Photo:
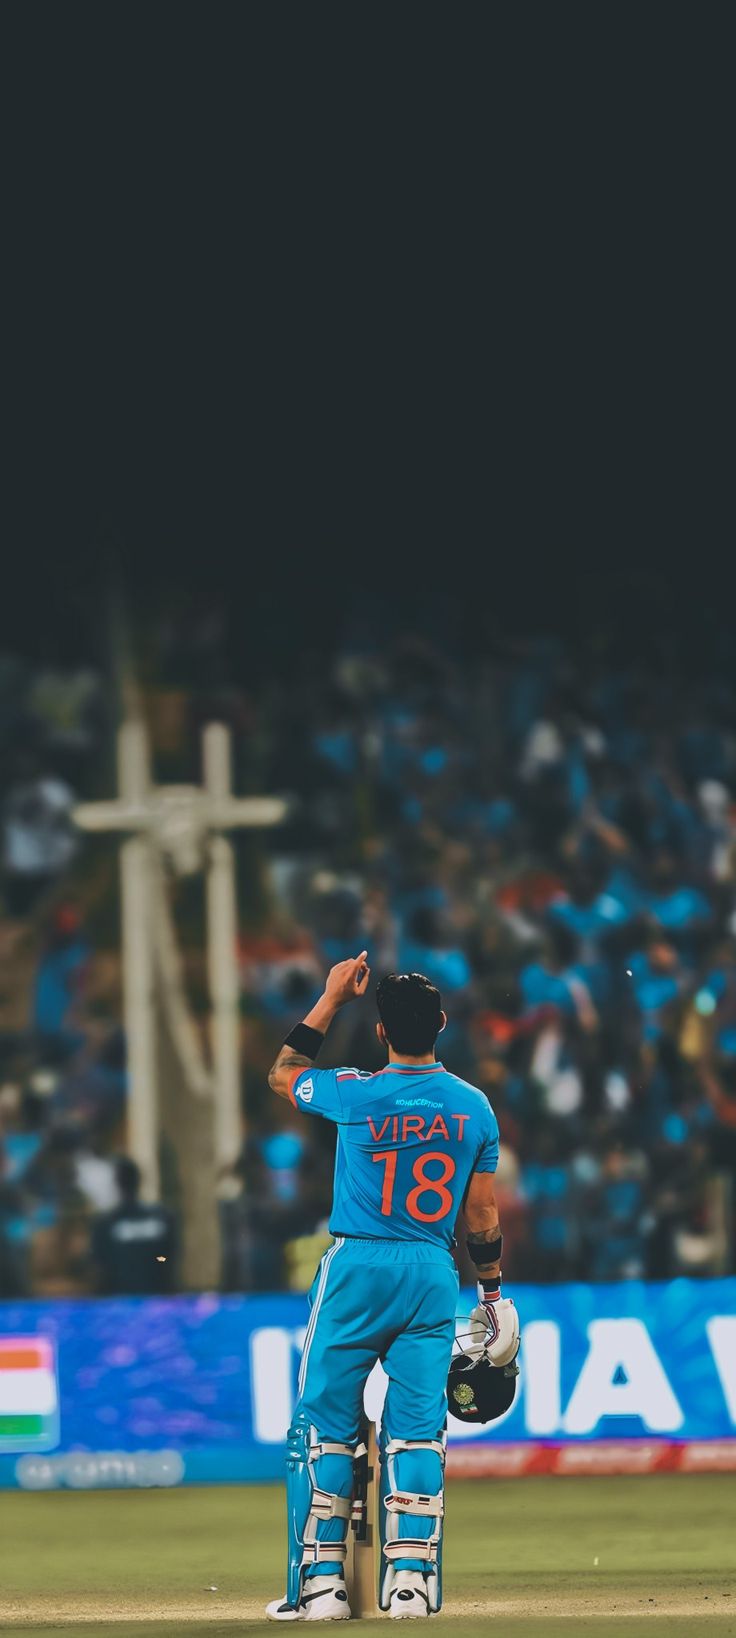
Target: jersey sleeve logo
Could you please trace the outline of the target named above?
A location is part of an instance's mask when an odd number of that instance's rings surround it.
[[[308,1103],[312,1100],[314,1093],[314,1085],[311,1078],[307,1078],[297,1089],[296,1096],[302,1099],[303,1102]]]

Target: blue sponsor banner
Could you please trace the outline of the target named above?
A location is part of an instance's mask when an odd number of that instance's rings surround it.
[[[0,1421],[5,1429],[0,1466],[0,1484],[37,1488],[225,1482],[279,1478],[283,1471],[284,1439],[296,1395],[296,1379],[308,1314],[305,1296],[233,1296],[207,1295],[172,1298],[0,1303],[0,1341],[14,1343],[5,1356],[18,1367],[0,1371]],[[521,1373],[515,1403],[503,1419],[487,1428],[467,1427],[450,1416],[449,1439],[484,1443],[576,1443],[639,1438],[684,1441],[736,1438],[736,1278],[651,1285],[632,1283],[602,1286],[518,1287],[514,1292],[522,1323]],[[55,1446],[39,1451],[30,1432],[40,1401],[27,1347],[42,1338],[49,1345],[56,1375],[44,1382],[44,1410],[59,1433]],[[366,1401],[370,1414],[380,1417],[384,1380],[378,1365],[368,1385]],[[457,1312],[467,1316],[475,1298],[464,1291]]]

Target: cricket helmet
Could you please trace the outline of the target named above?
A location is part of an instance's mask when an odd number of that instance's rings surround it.
[[[509,1410],[514,1400],[519,1369],[516,1358],[503,1366],[495,1366],[483,1355],[479,1360],[462,1353],[455,1353],[452,1358],[448,1376],[447,1391],[449,1410],[458,1420],[469,1423],[485,1423],[495,1420]]]

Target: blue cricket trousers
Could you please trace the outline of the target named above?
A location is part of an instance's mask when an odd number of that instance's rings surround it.
[[[310,1315],[300,1370],[298,1412],[303,1412],[322,1438],[351,1444],[358,1438],[365,1382],[378,1359],[389,1377],[382,1422],[382,1439],[437,1440],[444,1430],[447,1411],[446,1384],[453,1344],[459,1281],[456,1268],[448,1249],[425,1242],[338,1237],[321,1261],[310,1292]],[[441,1458],[430,1450],[402,1452],[397,1459],[402,1490],[435,1494],[442,1486]],[[351,1465],[338,1455],[320,1458],[318,1483],[338,1495],[349,1495],[352,1479]],[[432,1521],[401,1516],[399,1534],[429,1536]],[[323,1521],[318,1528],[322,1540],[340,1537],[340,1521]],[[415,1567],[415,1561],[408,1559],[396,1567]]]

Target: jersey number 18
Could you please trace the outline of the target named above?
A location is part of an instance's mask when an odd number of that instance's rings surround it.
[[[453,1196],[445,1185],[456,1173],[456,1162],[446,1154],[436,1151],[422,1155],[413,1162],[412,1173],[416,1186],[409,1191],[404,1205],[410,1217],[423,1222],[435,1222],[445,1217],[453,1207]],[[393,1195],[398,1155],[398,1149],[373,1154],[372,1161],[385,1163],[381,1202],[381,1214],[387,1217],[392,1214]],[[431,1192],[440,1197],[440,1204],[438,1210],[424,1211],[420,1204],[421,1196]],[[425,1167],[432,1161],[440,1161],[443,1171],[435,1178],[426,1177]]]

